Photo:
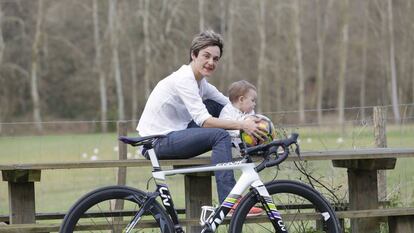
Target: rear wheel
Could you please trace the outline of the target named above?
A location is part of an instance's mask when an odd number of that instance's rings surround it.
[[[146,197],[145,193],[139,190],[122,186],[110,186],[93,191],[81,198],[71,209],[67,214],[64,219],[60,229],[60,233],[70,233],[76,231],[101,232],[121,232],[132,219],[139,210],[143,203]],[[131,232],[161,232],[172,233],[174,232],[171,220],[163,208],[155,201],[149,209]]]
[[[249,211],[257,202],[255,195],[252,191],[242,199],[231,220],[229,232],[237,233],[244,232],[278,232],[301,233],[341,233],[339,222],[332,208],[322,195],[312,188],[302,183],[294,181],[287,181],[281,180],[268,183],[266,187],[279,213],[281,214],[286,231],[277,231],[267,216],[263,215],[258,217],[246,217]]]

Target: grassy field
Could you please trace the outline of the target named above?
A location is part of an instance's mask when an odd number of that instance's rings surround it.
[[[118,153],[116,134],[88,134],[6,137],[0,137],[0,164],[75,161],[117,159]],[[38,212],[60,212],[68,210],[73,203],[84,194],[95,188],[116,183],[116,169],[106,168],[104,169],[88,169],[50,170],[42,172],[41,182],[36,183],[36,208]],[[294,131],[300,133],[300,143],[302,151],[309,151],[333,149],[367,148],[374,147],[373,131],[371,127],[349,127],[343,132],[332,127],[320,128],[295,128],[287,129],[288,132]],[[404,205],[413,205],[414,188],[412,188],[414,173],[414,159],[398,159],[396,168],[388,173],[387,179],[389,196],[393,204]],[[330,161],[302,163],[314,177],[323,181],[328,186],[337,189],[335,193],[342,199],[346,200],[346,169],[333,168]],[[387,127],[388,147],[414,147],[414,126],[394,127]],[[302,179],[293,163],[287,162],[278,169],[273,167],[262,173],[266,180],[276,178]],[[150,169],[134,168],[128,168],[127,185],[146,190],[147,181],[150,177]],[[178,207],[183,207],[183,181],[182,176],[176,176],[169,179],[171,190]],[[8,214],[7,182],[0,182],[0,214]],[[128,157],[132,159],[141,157],[133,149],[129,148]],[[152,182],[149,189],[154,189]]]

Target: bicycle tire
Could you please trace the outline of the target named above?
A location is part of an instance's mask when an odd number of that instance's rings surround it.
[[[321,194],[311,187],[300,182],[287,180],[280,180],[266,183],[265,185],[277,209],[282,214],[282,219],[284,214],[288,214],[291,220],[283,219],[286,230],[290,233],[312,233],[316,232],[337,233],[341,232],[339,221],[333,209],[329,203]],[[235,233],[250,232],[277,232],[267,216],[256,217],[256,220],[253,218],[246,220],[247,215],[250,209],[257,204],[257,198],[251,190],[241,201],[235,211],[230,223],[229,232]],[[313,220],[304,219],[300,221],[299,217],[303,216],[303,212],[315,216],[320,215],[319,225]],[[329,218],[325,221],[321,213],[329,214]],[[298,208],[296,213],[294,207]],[[263,223],[263,219],[268,222]],[[306,206],[308,209],[302,209]]]
[[[59,231],[61,233],[71,233],[75,231],[81,231],[86,230],[89,232],[122,232],[121,228],[125,227],[129,220],[123,221],[127,218],[132,219],[142,204],[146,196],[146,193],[137,189],[124,186],[109,186],[97,189],[87,194],[76,202],[65,216]],[[132,232],[154,232],[173,233],[174,229],[172,221],[165,211],[158,202],[154,202],[145,213],[146,213]],[[122,209],[118,208],[114,208],[115,203],[122,203]],[[139,224],[147,224],[145,226]],[[145,222],[145,220],[150,220]]]

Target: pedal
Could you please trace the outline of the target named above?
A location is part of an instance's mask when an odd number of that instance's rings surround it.
[[[200,225],[203,226],[207,223],[208,219],[213,216],[214,212],[215,212],[216,208],[212,206],[201,206],[202,209],[200,217]]]

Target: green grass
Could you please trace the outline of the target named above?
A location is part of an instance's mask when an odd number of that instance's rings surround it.
[[[108,159],[118,159],[118,153],[116,149],[118,144],[116,134],[109,133],[107,134],[58,135],[11,137],[0,137],[0,164],[53,162],[76,161],[90,160],[92,156],[97,156],[99,160]],[[41,212],[60,212],[68,210],[72,204],[84,194],[98,187],[116,184],[116,177],[117,169],[109,168],[97,169],[46,170],[42,172],[41,182],[36,183],[36,211]],[[368,148],[375,147],[372,127],[356,126],[346,128],[345,132],[331,128],[314,127],[286,129],[290,131],[294,131],[300,134],[300,143],[302,151],[335,149]],[[397,205],[413,205],[414,190],[412,177],[414,177],[414,160],[410,158],[398,159],[396,168],[388,172],[387,180],[390,197],[393,203]],[[333,168],[330,161],[321,161],[304,163],[310,173],[330,187],[343,187],[336,191],[337,195],[346,200],[346,186],[347,178],[345,169]],[[391,126],[387,128],[388,147],[414,147],[414,125],[405,126],[403,127]],[[277,178],[302,179],[293,163],[287,162],[281,166],[279,171],[275,166],[262,173],[264,180],[270,180],[277,176]],[[149,168],[128,168],[127,185],[146,190],[147,181],[151,176]],[[184,183],[181,174],[168,179],[173,197],[177,207],[184,207],[183,192]],[[0,214],[8,214],[8,205],[7,182],[0,182]],[[130,146],[129,151],[129,157],[134,158],[139,156]],[[152,181],[149,189],[155,188]]]

